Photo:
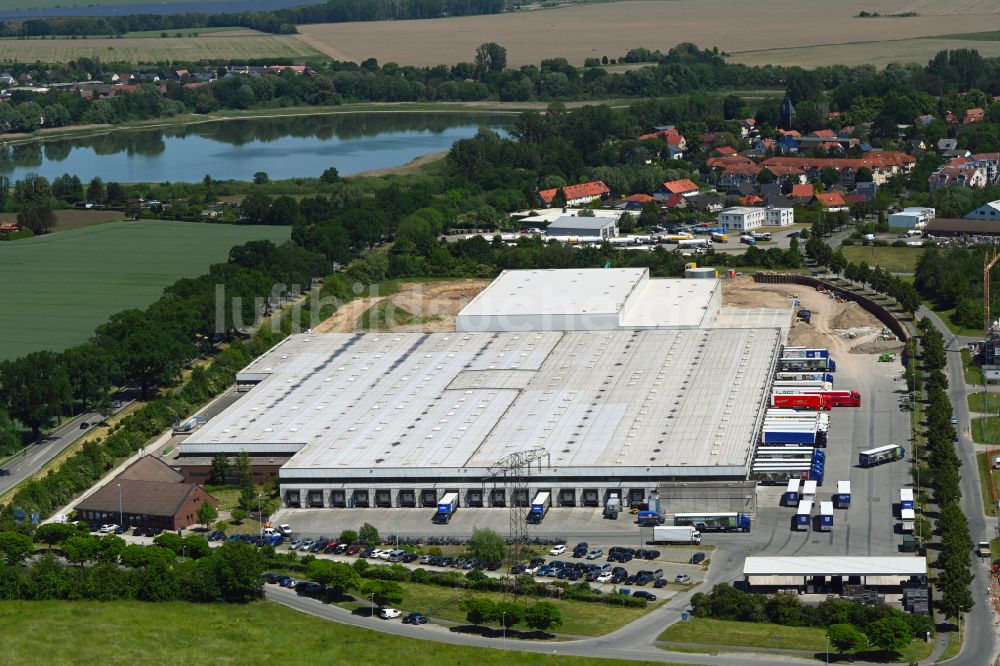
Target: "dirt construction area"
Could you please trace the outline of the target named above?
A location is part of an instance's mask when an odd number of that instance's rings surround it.
[[[455,330],[455,319],[458,312],[490,282],[485,280],[461,280],[455,281],[407,283],[401,285],[399,291],[390,295],[359,298],[342,305],[336,313],[315,328],[313,332],[354,332],[368,330],[400,332],[447,332]]]
[[[829,294],[804,285],[755,283],[752,278],[744,276],[724,283],[723,292],[723,303],[727,306],[748,308],[777,307],[786,307],[793,301],[799,301],[800,307],[811,310],[810,324],[795,320],[789,332],[788,341],[789,346],[801,346],[830,349],[831,354],[839,363],[852,363],[851,357],[858,354],[875,354],[897,351],[904,345],[890,334],[888,340],[883,337],[883,327],[880,321],[855,303],[840,301]],[[869,364],[868,359],[864,359],[865,366]]]

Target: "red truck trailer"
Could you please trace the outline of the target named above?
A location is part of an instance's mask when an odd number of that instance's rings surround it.
[[[831,409],[833,405],[832,399],[829,395],[815,394],[804,394],[773,394],[771,403],[773,407],[826,411]]]
[[[848,390],[832,390],[810,389],[802,389],[801,394],[818,395],[830,396],[832,407],[861,407],[861,396],[859,392]]]

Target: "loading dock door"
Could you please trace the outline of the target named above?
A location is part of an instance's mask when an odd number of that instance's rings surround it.
[[[582,499],[583,506],[592,507],[600,506],[600,500],[599,491],[596,489],[584,489],[583,492],[583,501]]]
[[[286,507],[301,508],[300,491],[296,490],[290,490],[285,493],[285,503]]]
[[[315,491],[309,491],[307,503],[310,508],[320,508],[324,506],[323,497],[322,491],[317,490]]]
[[[516,506],[523,507],[528,507],[530,503],[530,499],[529,490],[523,489],[516,489],[512,498],[512,500]]]
[[[353,493],[353,503],[355,507],[363,508],[367,508],[370,506],[369,501],[369,494],[367,490],[355,490]]]
[[[421,506],[426,507],[436,507],[438,498],[437,491],[433,489],[426,489],[421,491],[420,495],[421,499]]]
[[[474,507],[483,507],[483,491],[476,489],[470,489],[467,493],[467,506]]]
[[[559,489],[560,506],[574,507],[576,504],[576,491],[572,489]]]
[[[380,489],[375,491],[375,503],[377,507],[392,507],[391,496],[391,491],[389,490]]]
[[[506,507],[506,491],[501,488],[495,488],[490,491],[491,505],[494,507]]]
[[[332,490],[330,497],[330,501],[331,507],[343,508],[347,506],[346,493],[344,490]]]
[[[416,494],[414,490],[410,489],[399,490],[398,499],[398,505],[401,507],[416,507]]]

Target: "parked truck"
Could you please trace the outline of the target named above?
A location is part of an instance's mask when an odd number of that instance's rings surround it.
[[[721,513],[679,513],[674,515],[674,525],[691,525],[697,528],[700,532],[713,531],[724,531],[729,532],[736,531],[751,532],[751,519],[747,514],[734,512],[723,512]]]
[[[809,348],[801,346],[785,346],[782,352],[782,356],[786,358],[829,358],[829,349],[823,348]]]
[[[537,524],[541,523],[548,511],[551,505],[551,496],[549,492],[538,492],[532,502],[530,509],[526,518],[526,522],[533,524]]]
[[[681,249],[689,249],[702,248],[706,249],[711,248],[712,244],[710,240],[703,238],[692,238],[688,239],[681,239],[677,241],[678,247]]]
[[[829,391],[833,389],[832,383],[819,380],[776,380],[771,386],[776,390],[780,388],[785,389],[799,389],[804,388],[809,389]],[[787,391],[790,392],[798,392],[796,391]]]
[[[789,479],[787,487],[784,497],[784,502],[786,506],[796,506],[799,501],[799,497],[800,479]]]
[[[812,517],[811,516],[813,504],[812,500],[803,499],[799,503],[796,514],[794,518],[794,524],[796,529],[800,530],[805,529],[809,529]]]
[[[901,445],[890,444],[865,451],[859,452],[859,465],[862,467],[870,467],[885,463],[903,459],[906,450]]]
[[[458,505],[458,493],[447,493],[439,500],[436,513],[431,521],[437,524],[448,524],[456,512]]]
[[[688,525],[686,526],[655,526],[653,532],[653,542],[661,544],[701,544],[701,533],[692,526]]]
[[[637,515],[637,523],[641,526],[653,526],[662,525],[665,519],[662,515],[655,511],[649,510],[640,510]]]
[[[909,488],[904,488],[899,491],[900,503],[900,509],[914,509],[914,499],[913,490]]]
[[[828,396],[816,394],[773,394],[771,400],[772,407],[787,407],[801,409],[827,411],[832,408],[832,399]]]
[[[774,378],[779,381],[820,381],[834,383],[834,374],[826,372],[777,372]]]
[[[821,357],[807,358],[794,357],[790,358],[786,357],[779,358],[779,371],[784,372],[836,372],[836,363],[834,357]]]
[[[850,390],[827,390],[811,388],[805,388],[799,392],[803,394],[816,394],[828,396],[830,399],[832,407],[861,407],[861,396],[859,392]]]
[[[901,526],[901,531],[907,533],[913,533],[915,526],[915,510],[911,508],[905,508],[900,510]]]
[[[604,509],[603,516],[606,519],[617,520],[621,507],[620,499],[616,493],[610,494]]]
[[[765,425],[762,431],[761,439],[763,443],[770,445],[788,444],[809,445],[815,445],[817,432],[815,425],[811,427],[799,426],[769,426]]]
[[[833,501],[820,501],[820,521],[819,525],[820,531],[831,531],[834,523],[834,518]]]
[[[835,501],[839,509],[840,508],[849,508],[851,501],[851,482],[842,480],[837,482],[837,493],[835,496]]]

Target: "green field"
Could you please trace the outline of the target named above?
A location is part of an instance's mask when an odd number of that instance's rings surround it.
[[[81,342],[112,314],[127,308],[144,307],[156,299],[164,288],[182,277],[194,277],[205,273],[210,264],[225,261],[231,247],[253,239],[268,239],[279,243],[289,238],[290,230],[286,227],[239,226],[166,221],[136,221],[104,224],[30,239],[0,243],[0,281],[4,286],[0,299],[0,329],[5,343],[0,358],[12,358],[41,349],[59,350]]]
[[[825,629],[813,627],[796,627],[764,623],[757,623],[717,620],[706,618],[694,618],[687,622],[680,622],[668,627],[657,639],[661,641],[704,644],[707,650],[716,651],[720,647],[724,649],[728,646],[739,646],[813,651],[817,653],[824,652],[827,647]],[[887,660],[907,662],[919,660],[928,656],[933,648],[933,642],[928,643],[921,640],[913,640],[908,648],[901,652],[902,658]],[[887,654],[874,651],[858,651],[857,655],[877,661],[886,661]]]
[[[996,489],[993,479],[993,471],[991,467],[991,459],[988,452],[977,453],[977,464],[983,504],[985,513],[989,516],[995,516],[997,513],[996,498]]]
[[[878,265],[892,273],[910,273],[915,271],[916,265],[923,252],[923,248],[899,247],[855,246],[842,247],[843,254],[849,261],[856,262],[865,261],[871,266]]]
[[[964,378],[967,385],[984,385],[982,371],[979,366],[973,363],[971,350],[965,348],[960,351],[963,364]]]
[[[1000,417],[992,416],[972,418],[971,431],[972,437],[975,442],[982,444],[1000,445]]]
[[[973,412],[989,414],[995,414],[1000,413],[1000,392],[990,392],[986,394],[980,391],[967,395],[969,410]]]
[[[577,658],[464,647],[407,638],[333,623],[268,602],[247,605],[121,602],[6,602],[0,606],[0,632],[4,637],[5,662],[12,664],[185,664],[280,665],[401,664],[408,666],[437,666],[469,663],[478,666],[503,666],[507,664],[528,664],[544,666],[624,666],[640,662]],[[79,636],[83,628],[104,639],[81,638],[59,641],[55,637]]]

